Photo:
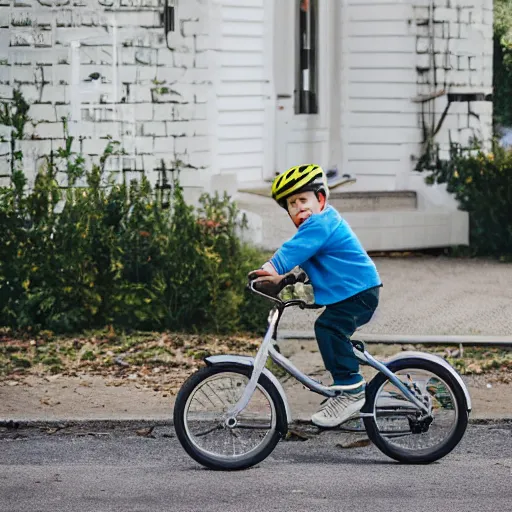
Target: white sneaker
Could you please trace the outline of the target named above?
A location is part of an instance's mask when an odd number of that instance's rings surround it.
[[[312,416],[312,422],[319,427],[328,428],[333,428],[343,423],[361,410],[365,402],[365,391],[360,391],[362,392],[352,394],[346,393],[339,396],[329,398],[323,405],[321,409]]]

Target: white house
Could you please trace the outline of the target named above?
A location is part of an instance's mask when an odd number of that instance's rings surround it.
[[[185,166],[180,178],[192,201],[202,190],[228,189],[251,214],[252,226],[265,225],[266,238],[254,231],[255,241],[270,248],[292,232],[290,224],[277,225],[276,207],[268,198],[246,193],[267,188],[274,175],[292,165],[311,161],[356,177],[357,182],[333,198],[370,250],[441,246],[468,242],[468,219],[442,187],[428,187],[413,167],[423,152],[426,138],[431,135],[446,151],[450,141],[463,141],[474,135],[487,139],[491,134],[492,103],[485,99],[492,91],[492,0],[231,0],[0,0],[0,98],[11,99],[13,87],[19,87],[31,105],[27,139],[16,143],[23,150],[27,172],[34,174],[42,156],[63,142],[61,116],[69,117],[72,134],[83,137],[82,151],[93,159],[98,158],[109,134],[121,141],[128,155],[111,162],[112,170],[133,177],[143,172],[157,184],[163,167],[172,168],[178,159]],[[10,179],[10,144],[0,142],[0,184]]]

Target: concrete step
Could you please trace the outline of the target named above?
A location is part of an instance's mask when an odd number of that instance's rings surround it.
[[[420,210],[403,206],[407,203],[400,198],[402,209],[391,209],[390,203],[386,203],[390,209],[342,211],[348,207],[341,198],[342,205],[337,208],[359,238],[367,251],[388,251],[432,248],[468,244],[468,217],[466,212],[440,209]],[[271,198],[256,194],[239,193],[235,198],[240,208],[248,213],[252,228],[249,233],[249,239],[256,245],[266,250],[272,251],[278,248],[281,244],[294,235],[296,229],[286,212],[275,203]],[[391,201],[392,197],[385,199]]]
[[[338,211],[343,212],[376,211],[390,211],[407,210],[409,211],[417,209],[417,195],[415,191],[378,191],[356,192],[343,192],[334,190],[331,194],[329,201]]]
[[[329,202],[340,212],[371,211],[408,210],[415,210],[417,207],[417,195],[415,191],[404,190],[402,191],[360,191],[356,192],[346,191],[343,186],[342,188],[331,190]],[[247,196],[249,201],[251,201],[249,194],[259,197],[268,198],[271,196],[270,191],[271,185],[269,182],[268,186],[247,187],[240,190],[240,192]],[[255,196],[253,200],[258,200]]]

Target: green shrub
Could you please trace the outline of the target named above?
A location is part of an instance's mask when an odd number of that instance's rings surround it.
[[[27,193],[24,173],[18,169],[13,173],[13,186],[0,188],[0,324],[17,329],[48,330],[57,333],[74,332],[111,325],[117,329],[206,331],[227,332],[265,329],[270,303],[245,293],[246,276],[249,271],[260,266],[265,257],[260,252],[242,243],[237,235],[246,225],[236,206],[227,195],[202,195],[198,210],[186,204],[179,182],[179,170],[173,172],[167,186],[153,189],[147,179],[119,184],[110,179],[105,170],[109,158],[121,153],[119,145],[110,139],[98,164],[87,170],[84,158],[73,150],[73,137],[68,136],[66,124],[66,145],[47,158],[36,179],[33,189]],[[56,178],[64,174],[70,187],[62,189]],[[18,166],[23,156],[18,155]]]
[[[494,142],[492,152],[484,152],[475,141],[471,147],[466,148],[453,144],[450,151],[450,159],[445,161],[439,158],[439,150],[435,151],[433,159],[424,158],[416,170],[430,172],[425,181],[430,184],[439,183],[446,183],[448,192],[452,193],[458,201],[461,209],[469,213],[470,223],[470,248],[473,255],[490,255],[499,257],[504,260],[512,257],[512,151],[504,149]]]
[[[494,5],[493,64],[493,114],[495,127],[504,126],[512,126],[512,0],[495,0]]]

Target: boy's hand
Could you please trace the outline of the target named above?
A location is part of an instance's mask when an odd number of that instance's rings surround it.
[[[258,270],[251,271],[248,276],[249,280],[253,281],[255,289],[259,291],[268,295],[276,297],[280,292],[282,287],[280,284],[284,276],[275,274],[270,274],[267,270],[263,269],[256,269]]]
[[[268,276],[272,275],[270,273],[262,268],[251,271],[251,272],[248,273],[248,279],[252,281],[260,277]]]

